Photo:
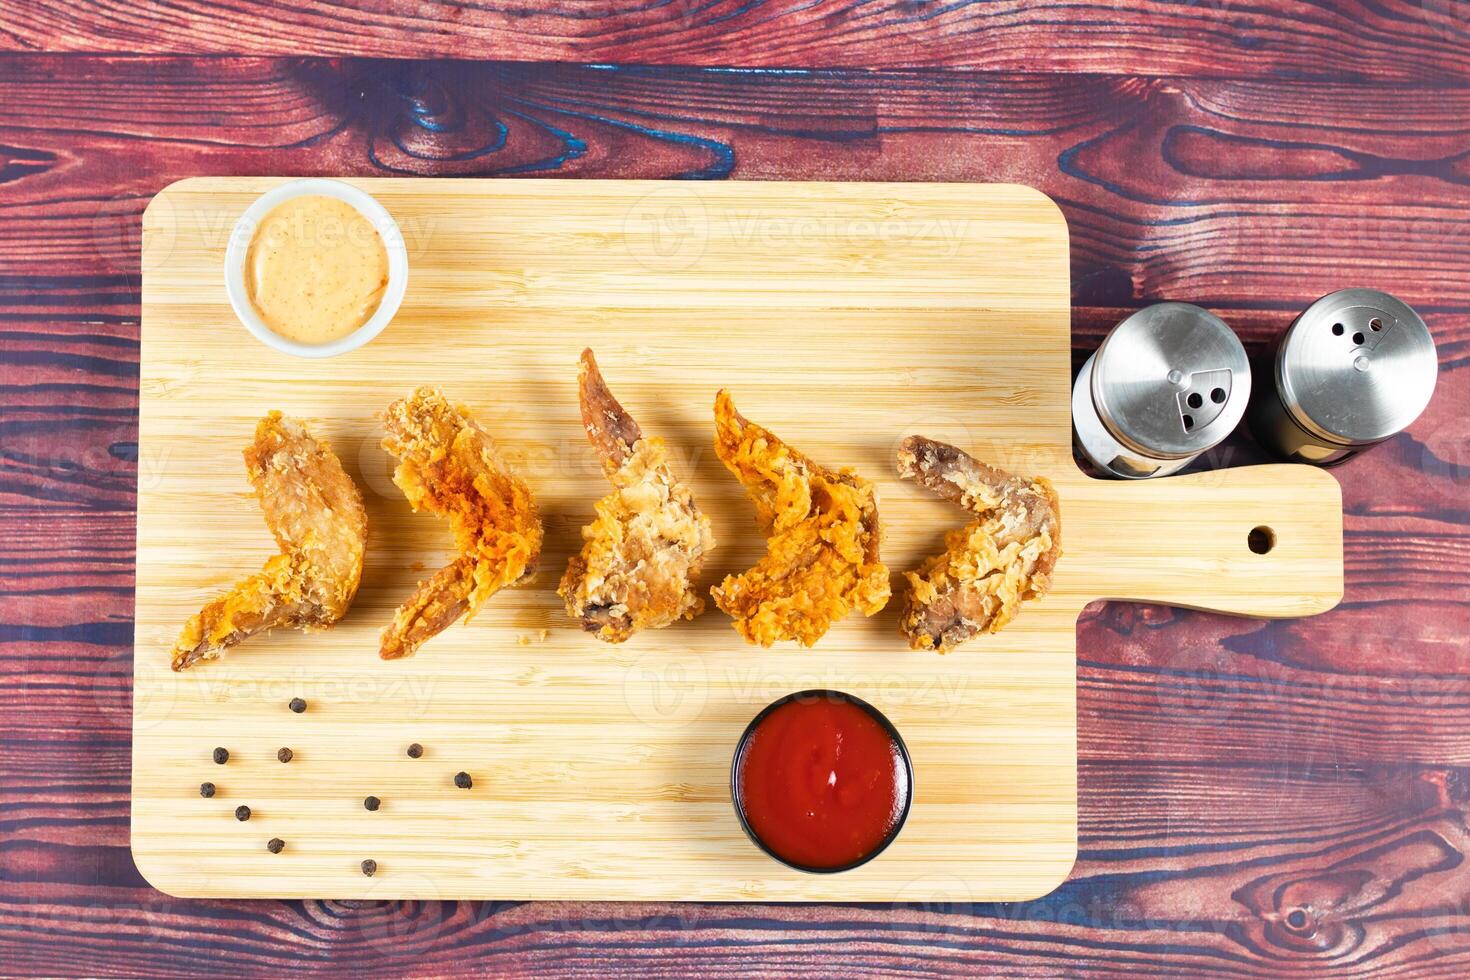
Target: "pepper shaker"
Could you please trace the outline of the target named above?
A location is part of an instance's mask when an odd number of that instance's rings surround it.
[[[1222,320],[1198,306],[1167,301],[1139,310],[1116,325],[1083,367],[1075,383],[1072,401],[1075,443],[1081,454],[1109,476],[1134,479],[1162,476],[1178,471],[1199,455],[1217,445],[1236,427],[1246,410],[1251,390],[1251,374],[1247,355],[1237,336]]]
[[[1408,427],[1427,407],[1437,379],[1438,366],[1434,342],[1423,319],[1405,303],[1384,292],[1356,288],[1333,292],[1310,305],[1281,336],[1273,354],[1273,384],[1261,385],[1251,405],[1248,422],[1257,440],[1266,448],[1286,460],[1328,466],[1338,464]]]

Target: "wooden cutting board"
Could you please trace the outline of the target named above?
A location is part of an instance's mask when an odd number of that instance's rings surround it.
[[[332,360],[296,360],[255,342],[227,306],[221,264],[232,222],[274,178],[205,178],[176,183],[154,199],[144,223],[132,848],[140,870],[158,889],[180,896],[916,901],[1021,900],[1042,895],[1065,879],[1077,853],[1075,621],[1084,604],[1103,597],[1157,601],[1255,616],[1303,616],[1333,607],[1342,591],[1341,494],[1330,474],[1300,466],[1255,467],[1140,483],[1090,481],[1070,453],[1068,228],[1056,205],[1033,189],[1003,185],[432,180],[357,180],[397,217],[410,248],[411,282],[398,319],[367,348]],[[613,390],[649,433],[664,436],[717,531],[707,584],[754,562],[764,549],[749,502],[712,453],[712,398],[727,385],[744,413],[827,465],[850,465],[878,483],[893,576],[918,564],[967,515],[895,478],[894,447],[911,432],[951,441],[994,463],[1054,480],[1062,502],[1065,550],[1052,592],[1002,632],[944,656],[909,651],[897,631],[897,607],[840,623],[813,649],[747,647],[720,612],[612,647],[569,621],[554,588],[595,501],[609,490],[578,424],[576,357],[591,345]],[[913,809],[901,837],[874,862],[841,875],[807,875],[778,866],[743,837],[728,796],[730,753],[750,717],[779,695],[812,687],[840,688],[878,705],[905,735],[917,774]],[[419,383],[436,383],[472,406],[537,493],[548,530],[540,574],[400,662],[379,661],[376,636],[417,580],[446,560],[447,526],[410,510],[392,483],[375,413]],[[259,417],[273,408],[301,418],[331,442],[365,493],[372,531],[361,593],[346,620],[329,634],[258,637],[216,664],[173,675],[167,653],[186,617],[274,552],[239,457]],[[1263,556],[1246,547],[1253,528],[1271,527],[1276,546]],[[453,787],[458,770],[473,774],[473,790]]]

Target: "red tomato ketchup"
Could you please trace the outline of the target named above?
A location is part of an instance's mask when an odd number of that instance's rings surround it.
[[[840,692],[814,691],[785,697],[759,714],[742,739],[736,755],[732,784],[737,811],[752,839],[779,860],[805,871],[836,871],[849,869],[879,853],[896,835],[907,813],[911,794],[911,771],[905,747],[890,723],[868,704]]]

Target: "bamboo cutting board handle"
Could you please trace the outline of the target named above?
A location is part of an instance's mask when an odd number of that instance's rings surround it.
[[[1222,470],[1147,481],[1087,481],[1071,507],[1063,499],[1063,527],[1077,529],[1064,549],[1087,556],[1077,573],[1085,579],[1070,586],[1090,597],[1155,602],[1233,614],[1271,618],[1302,616],[1324,612],[1339,603],[1343,592],[1343,540],[1341,490],[1331,473],[1306,465],[1278,464]]]

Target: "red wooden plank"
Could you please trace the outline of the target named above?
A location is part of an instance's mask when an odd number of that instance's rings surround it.
[[[1460,0],[1213,0],[1166,4],[1152,0],[1083,0],[1068,4],[896,0],[877,4],[854,0],[673,0],[647,3],[595,0],[560,5],[528,0],[469,5],[452,0],[351,0],[274,3],[264,0],[9,0],[0,10],[0,46],[8,50],[120,53],[368,56],[801,68],[965,67],[995,70],[1265,78],[1318,77],[1414,81],[1470,78],[1470,17]]]
[[[0,468],[0,508],[45,506],[69,513],[79,508],[132,508],[136,483],[137,389],[136,292],[130,287],[101,301],[127,303],[132,324],[87,322],[106,315],[88,304],[98,301],[98,293],[56,288],[52,278],[12,279],[0,287]],[[0,613],[0,641],[6,637],[7,624],[22,622],[16,612],[39,613],[30,602],[55,602],[74,566],[68,566],[61,576],[38,580],[25,590],[8,592],[5,615]],[[30,546],[44,545],[29,527],[18,527],[2,551],[18,542]],[[39,305],[66,319],[33,319],[13,314]],[[50,618],[43,616],[32,623],[43,626]],[[0,581],[8,567],[0,564]]]
[[[136,264],[137,215],[155,190],[184,173],[505,174],[619,177],[722,176],[761,178],[1018,181],[1036,186],[1058,199],[1071,223],[1077,303],[1113,307],[1166,296],[1226,307],[1295,311],[1332,288],[1352,284],[1382,287],[1427,310],[1470,309],[1470,169],[1470,88],[1371,88],[1335,83],[1276,83],[920,73],[799,75],[446,64],[58,59],[25,57],[0,60],[0,140],[16,171],[0,221],[0,269],[17,274],[58,275],[88,303],[104,306]]]

